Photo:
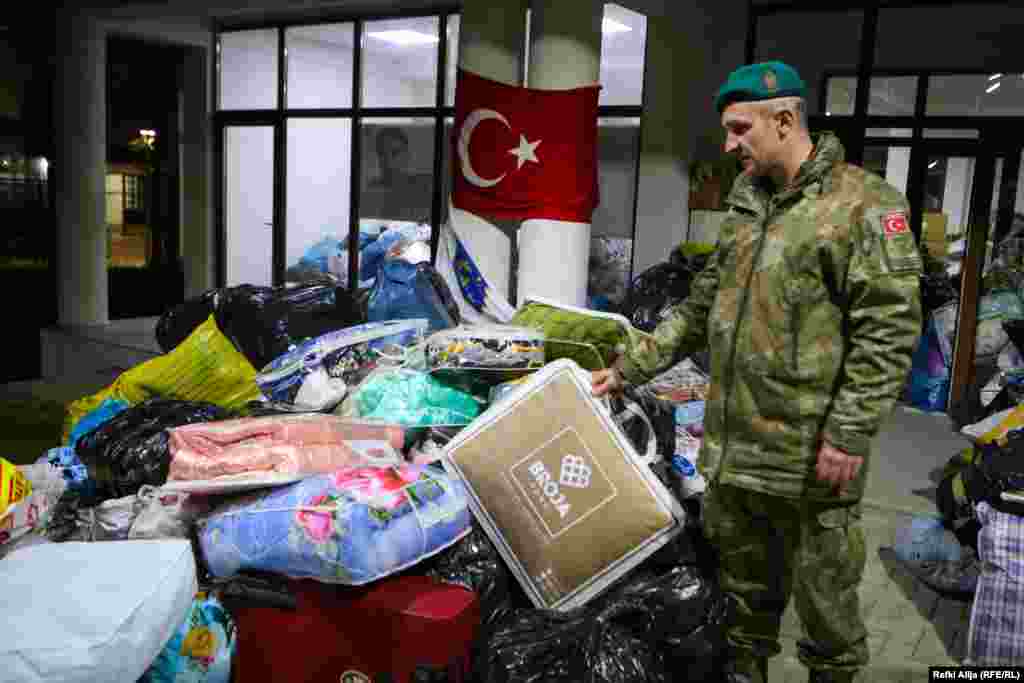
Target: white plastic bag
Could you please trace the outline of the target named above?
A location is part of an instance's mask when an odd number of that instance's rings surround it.
[[[138,493],[138,500],[141,509],[129,531],[128,538],[133,539],[188,538],[191,526],[200,516],[207,513],[211,508],[204,497],[181,492],[166,491],[150,486],[143,486]]]
[[[10,505],[0,520],[0,555],[10,552],[11,548],[5,547],[31,532],[44,529],[54,507],[67,486],[61,470],[46,463],[17,467],[31,484],[31,493],[25,498]]]

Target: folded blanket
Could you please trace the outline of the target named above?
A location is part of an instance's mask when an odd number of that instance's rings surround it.
[[[346,419],[324,414],[296,414],[251,418],[244,418],[186,426],[169,430],[169,445],[172,459],[167,480],[206,480],[225,475],[265,471],[298,474],[312,474],[332,472],[341,468],[372,464],[397,464],[400,460],[399,453],[404,444],[404,430],[400,427]]]
[[[199,522],[199,542],[208,567],[214,576],[223,577],[245,570],[267,571],[297,578],[312,578],[323,582],[359,585],[393,574],[453,544],[470,530],[470,515],[463,490],[436,467],[405,464],[400,466],[344,469],[331,474],[307,478],[294,484],[232,500]]]

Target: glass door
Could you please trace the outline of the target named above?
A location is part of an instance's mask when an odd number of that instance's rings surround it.
[[[267,286],[273,285],[274,204],[274,125],[232,126],[223,127],[221,144],[223,228],[222,260],[224,271],[224,285],[229,287],[244,284]]]
[[[934,316],[942,354],[951,375],[947,410],[956,423],[967,424],[983,409],[984,398],[981,390],[998,371],[998,358],[1010,342],[1002,324],[1008,317],[1019,316],[1024,310],[1020,297],[1019,284],[1010,274],[1020,263],[1021,251],[1013,248],[1017,236],[1012,229],[1019,176],[1020,148],[1007,153],[1005,147],[997,153],[979,143],[926,143],[918,169],[924,175],[921,194],[921,249],[942,265],[956,299],[925,313]]]

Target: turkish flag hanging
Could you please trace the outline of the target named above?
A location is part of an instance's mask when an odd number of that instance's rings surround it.
[[[599,85],[556,91],[530,89],[502,84],[460,69],[457,81],[452,156],[454,178],[452,196],[453,206],[478,214],[503,219],[543,218],[588,223],[598,202],[598,183],[596,146]]]

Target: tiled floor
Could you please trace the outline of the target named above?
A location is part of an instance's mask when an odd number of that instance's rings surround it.
[[[891,545],[895,529],[912,518],[904,513],[865,508],[863,526],[868,546],[868,561],[860,593],[862,609],[868,630],[872,662],[859,679],[867,683],[908,683],[928,680],[928,666],[957,665],[963,659],[971,603],[942,597],[907,572],[893,555]],[[799,621],[791,604],[783,620],[782,639],[783,653],[770,662],[769,679],[772,683],[805,683],[808,673],[795,657],[796,641],[802,635]]]

